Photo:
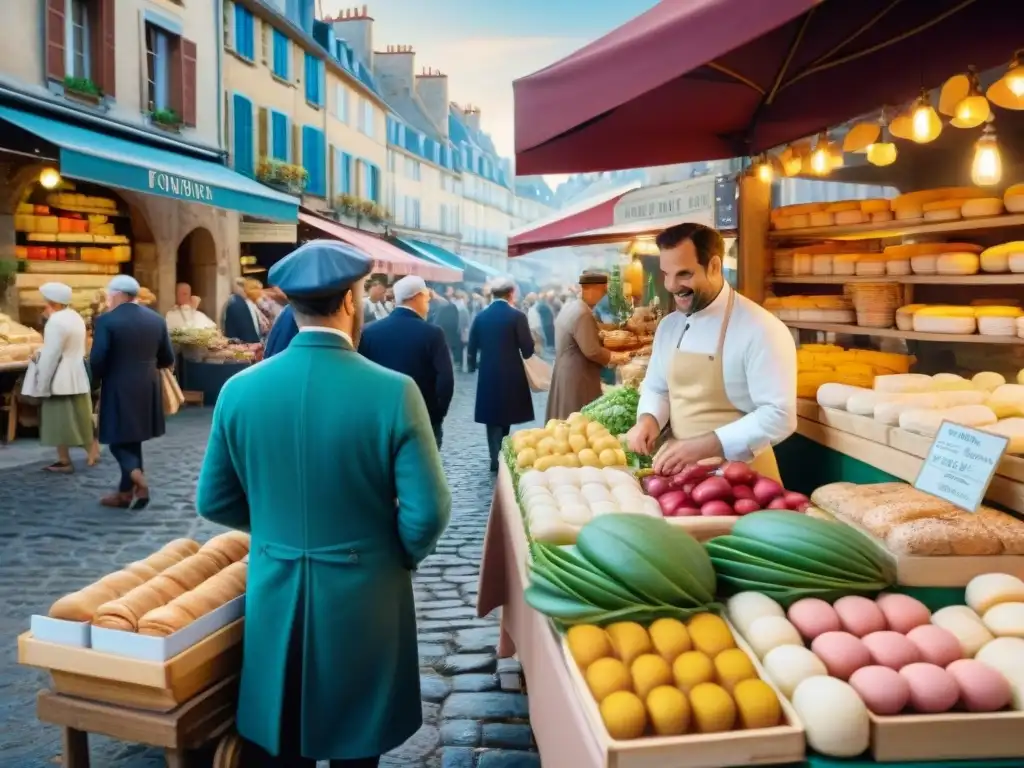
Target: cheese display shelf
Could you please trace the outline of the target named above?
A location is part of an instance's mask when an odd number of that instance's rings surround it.
[[[898,339],[939,342],[1019,345],[1024,344],[1024,338],[1013,336],[992,336],[973,334],[930,333],[900,330],[893,328],[875,328],[850,324],[825,323],[805,321],[795,321],[785,320],[785,324],[793,329],[808,330],[834,334],[872,336]]]
[[[1024,226],[1024,214],[1008,214],[998,216],[975,218],[964,218],[951,221],[933,221],[915,220],[900,222],[871,223],[843,226],[810,227],[794,229],[776,229],[769,231],[768,238],[775,241],[794,240],[816,241],[821,240],[863,240],[918,236],[936,235],[1004,229]]]
[[[768,282],[780,284],[808,284],[815,285],[880,282],[881,281],[901,284],[922,285],[1000,285],[1019,286],[1024,285],[1024,274],[977,274],[975,275],[954,276],[946,275],[885,275],[884,277],[827,275],[769,276]]]

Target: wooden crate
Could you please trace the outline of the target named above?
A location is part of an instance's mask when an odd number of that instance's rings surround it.
[[[806,418],[824,425],[883,445],[887,444],[890,427],[869,417],[852,414],[844,410],[820,407],[815,401],[802,399],[798,403],[797,413],[799,417]]]
[[[760,678],[773,688],[783,709],[785,724],[770,728],[751,730],[740,730],[711,734],[693,734],[671,737],[654,736],[625,741],[612,739],[604,726],[598,706],[568,648],[564,636],[561,642],[562,654],[571,678],[576,697],[604,758],[604,768],[727,768],[731,766],[749,766],[802,763],[805,755],[805,734],[795,710],[766,674],[758,659],[735,628],[729,625],[737,644],[750,658]]]
[[[1020,758],[1024,751],[1021,734],[1024,724],[1024,711],[1001,711],[992,713],[953,712],[940,714],[912,714],[884,717],[871,715],[871,752],[877,762],[938,761],[979,759]]]
[[[83,699],[157,712],[169,712],[220,680],[240,673],[244,619],[240,619],[203,639],[195,645],[166,662],[143,661],[100,652],[87,648],[79,648],[38,641],[28,632],[18,637],[18,660],[20,664],[46,669],[50,672],[55,692]]]

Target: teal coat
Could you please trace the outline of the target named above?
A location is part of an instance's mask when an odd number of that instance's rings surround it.
[[[301,754],[312,759],[353,759],[386,753],[414,734],[422,723],[412,571],[434,548],[450,518],[451,499],[424,401],[414,381],[363,359],[338,335],[325,332],[300,332],[287,350],[228,380],[218,400],[197,490],[196,507],[202,518],[252,533],[248,578],[243,669],[237,723],[240,734],[275,755],[280,752],[282,709],[301,708]],[[285,697],[288,658],[301,660],[301,702]]]

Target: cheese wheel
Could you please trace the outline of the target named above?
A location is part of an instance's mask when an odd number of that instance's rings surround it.
[[[936,243],[915,243],[889,246],[884,249],[884,253],[890,256],[902,255],[910,256],[959,252],[980,254],[983,250],[983,246],[967,243],[953,243],[940,242]],[[1022,250],[1024,250],[1024,243],[1022,243]]]
[[[891,205],[894,211],[907,208],[919,208],[928,203],[939,201],[963,200],[990,196],[990,192],[973,187],[948,187],[928,190],[922,190],[901,195],[891,201]]]
[[[836,225],[852,225],[865,223],[866,219],[865,214],[858,209],[854,210],[846,210],[834,213],[834,216]]]
[[[908,207],[906,208],[894,209],[893,212],[895,219],[899,221],[915,220],[923,218],[923,210],[919,207]]]
[[[812,227],[822,227],[833,226],[835,222],[832,212],[814,212],[809,214],[809,225]]]
[[[833,255],[829,254],[816,254],[812,256],[812,267],[811,269],[812,275],[827,276],[833,274]]]
[[[1013,213],[1019,213],[1024,212],[1024,184],[1017,184],[1010,187],[1005,193],[1003,198],[1006,211]]]
[[[932,210],[924,211],[923,218],[927,221],[947,221],[960,220],[962,216],[959,208],[942,208]]]
[[[833,258],[833,275],[851,276],[856,274],[856,266],[860,256],[859,254],[836,254]]]
[[[810,226],[809,214],[796,214],[788,217],[789,228],[795,229],[804,228]]]
[[[1004,213],[1004,206],[1002,198],[992,198],[991,197],[968,200],[963,203],[961,209],[961,213],[964,218],[998,216]]]
[[[982,252],[980,261],[981,269],[986,272],[1006,272],[1010,269],[1009,265],[1010,255],[1024,256],[1024,241],[1014,241],[991,247]]]
[[[890,258],[886,260],[885,269],[887,275],[894,275],[899,276],[912,274],[910,258]]]
[[[884,213],[890,213],[891,209],[890,200],[886,199],[866,199],[860,201],[860,210],[867,214]]]
[[[979,256],[972,253],[953,252],[940,254],[936,259],[936,270],[939,275],[972,275],[977,273],[979,269]]]
[[[937,271],[937,266],[938,254],[925,254],[912,256],[910,260],[911,269],[914,274],[929,275],[934,275]]]
[[[858,211],[862,210],[860,201],[840,201],[829,204],[828,205],[825,210],[830,213],[838,213],[848,211]]]
[[[773,210],[773,215],[784,216],[803,215],[826,210],[828,203],[814,202],[816,203],[804,203],[781,206]]]
[[[856,262],[855,274],[859,276],[875,276],[884,275],[886,271],[886,264],[887,260],[885,256],[881,254],[864,254]]]
[[[913,331],[923,333],[962,334],[972,334],[976,331],[977,325],[976,317],[970,317],[926,315],[919,311],[913,315]]]
[[[884,211],[876,211],[870,213],[870,220],[874,223],[880,223],[892,221],[894,217],[893,211],[886,210]]]

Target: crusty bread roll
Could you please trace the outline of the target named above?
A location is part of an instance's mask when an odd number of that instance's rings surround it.
[[[160,572],[143,561],[137,561],[125,566],[124,570],[133,573],[141,578],[144,582],[156,576]]]
[[[250,543],[249,534],[238,531],[230,531],[213,537],[199,549],[199,553],[204,555],[216,561],[220,568],[225,568],[243,558],[249,553]]]
[[[175,582],[162,576],[158,577],[132,590],[121,598],[105,603],[97,609],[93,624],[99,627],[137,631],[139,619],[151,610],[159,606],[164,605],[182,594],[184,590]],[[162,578],[164,583],[157,585]]]
[[[170,579],[178,583],[184,591],[191,590],[218,572],[221,568],[212,559],[198,553],[189,556],[172,566],[160,574],[160,577]]]
[[[244,593],[244,578],[247,564],[238,562],[217,573],[193,589],[185,592],[165,605],[155,607],[138,620],[137,625],[139,634],[155,636],[166,636],[178,631],[193,621],[211,612]]]
[[[162,573],[145,584],[163,596],[163,600],[161,604],[166,604],[187,590],[178,582]]]
[[[176,563],[197,552],[199,548],[198,543],[190,539],[176,539],[168,543],[155,553],[148,557],[142,562],[158,572],[162,572]]]
[[[178,631],[194,621],[193,617],[180,606],[172,603],[155,608],[140,619],[138,623],[138,633],[142,635],[164,637],[168,636]]]
[[[139,586],[145,582],[141,577],[126,570],[121,570],[100,578],[99,583],[113,590],[119,596],[123,595],[132,589]]]
[[[232,584],[237,590],[237,595],[243,594],[246,588],[247,570],[247,563],[243,562],[236,562],[226,568],[217,575],[217,578]]]
[[[49,611],[49,617],[57,619],[81,622],[91,621],[100,605],[117,598],[121,595],[107,586],[97,582],[76,592],[61,598],[52,605]]]

